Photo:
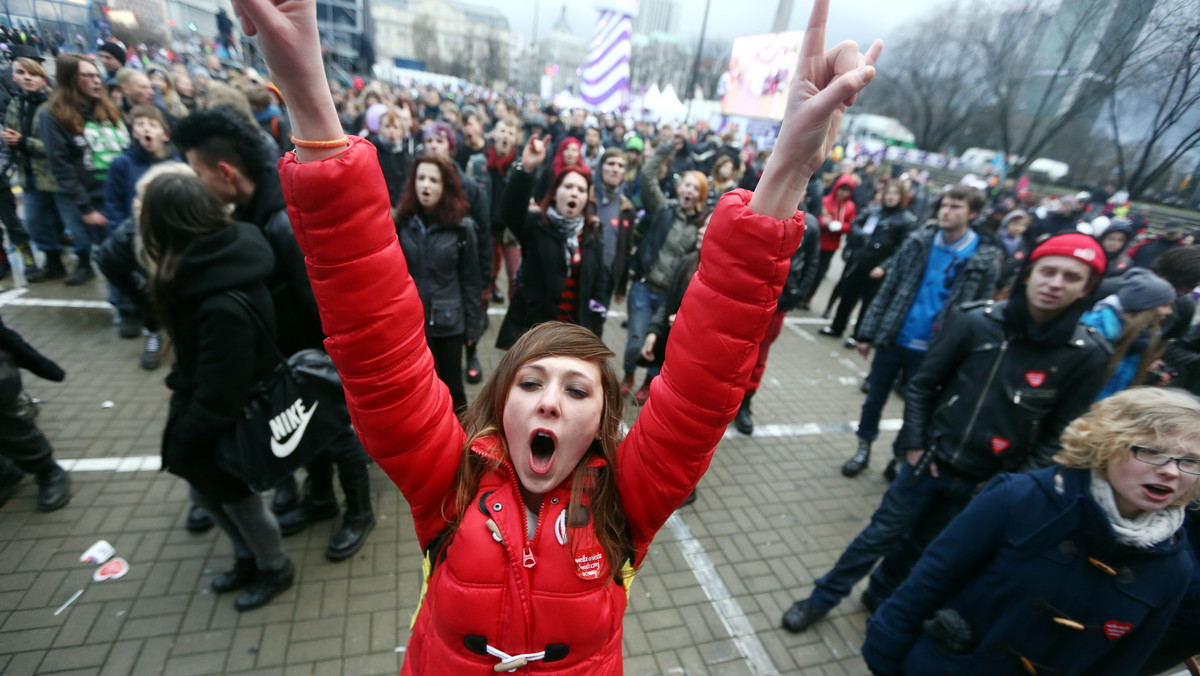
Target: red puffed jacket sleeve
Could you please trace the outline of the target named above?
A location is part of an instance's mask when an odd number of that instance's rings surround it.
[[[417,289],[409,274],[389,211],[388,192],[372,144],[354,136],[347,152],[320,162],[300,163],[291,152],[279,162],[280,175],[291,224],[304,255],[326,338],[325,346],[341,375],[353,424],[366,450],[400,489],[411,506],[422,548],[443,528],[442,503],[452,486],[465,440],[446,387],[437,377],[423,331],[424,313]]]
[[[760,344],[789,271],[790,259],[798,247],[805,227],[802,212],[785,221],[758,215],[749,210],[750,192],[740,189],[724,194],[714,212],[705,237],[699,269],[689,285],[672,330],[661,375],[652,382],[650,398],[618,452],[617,472],[619,489],[639,563],[655,533],[694,488],[708,467],[716,446],[741,403]]]

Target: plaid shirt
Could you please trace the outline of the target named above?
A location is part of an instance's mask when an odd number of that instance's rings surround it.
[[[876,345],[891,345],[898,335],[911,308],[925,273],[926,265],[938,228],[934,227],[920,229],[909,234],[897,252],[882,266],[888,271],[863,320],[855,339]],[[964,303],[991,298],[1000,273],[1001,249],[989,241],[981,239],[976,251],[953,281],[946,301],[934,322],[934,333],[941,325],[946,309]]]

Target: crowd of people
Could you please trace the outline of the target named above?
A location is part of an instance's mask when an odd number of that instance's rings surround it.
[[[11,46],[3,138],[25,207],[20,217],[12,191],[0,189],[0,217],[24,278],[34,284],[85,285],[102,273],[120,337],[145,340],[139,367],[152,371],[169,362],[163,466],[189,483],[189,531],[219,527],[233,544],[234,566],[211,582],[215,592],[239,591],[237,610],[265,605],[294,582],[284,537],[343,514],[334,488],[334,468],[344,496],[344,518],[325,551],[341,562],[362,548],[374,525],[367,464],[373,459],[406,494],[429,565],[428,586],[407,656],[406,673],[441,673],[556,659],[579,673],[617,673],[624,588],[668,514],[696,498],[696,488],[726,425],[754,435],[752,400],[789,311],[810,312],[821,284],[831,285],[823,315],[831,323],[818,332],[872,359],[856,438],[840,473],[851,480],[869,467],[885,403],[897,392],[904,399],[904,422],[884,465],[890,488],[865,528],[781,623],[794,633],[816,624],[868,574],[862,602],[871,612],[864,657],[874,673],[1152,673],[1199,649],[1200,565],[1185,534],[1195,529],[1184,508],[1197,498],[1200,471],[1200,330],[1191,325],[1200,284],[1200,246],[1177,222],[1158,235],[1143,215],[1101,197],[1039,195],[1000,181],[990,191],[967,185],[933,186],[925,175],[830,156],[842,110],[871,79],[879,45],[862,54],[835,47],[830,69],[801,67],[817,94],[796,94],[773,148],[758,148],[738,131],[559,109],[537,97],[474,88],[313,81],[320,70],[312,2],[237,1],[244,25],[264,32],[263,50],[275,79],[214,56],[182,60],[164,49],[140,54],[107,40],[94,57],[61,52],[52,71],[28,40]],[[305,464],[304,482],[281,481],[269,501],[215,460],[257,383],[274,369],[273,354],[326,349],[341,373],[353,426]],[[68,374],[0,323],[0,505],[27,472],[38,484],[38,509],[57,510],[71,499],[68,479],[47,440],[21,406],[19,367],[61,381]],[[528,583],[521,570],[544,562],[555,582],[535,582],[508,611],[501,599],[509,586]],[[623,310],[627,332],[619,356],[601,342],[610,313]],[[555,618],[604,608],[608,622],[566,633]],[[494,374],[486,374],[477,354],[484,339],[505,352]],[[622,405],[646,407],[622,440]],[[823,43],[806,46],[806,59],[827,59]],[[490,327],[490,306],[506,306],[503,321]],[[487,381],[473,402],[463,386]]]

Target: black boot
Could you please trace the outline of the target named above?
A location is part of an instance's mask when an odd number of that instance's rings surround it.
[[[69,286],[73,286],[82,285],[90,281],[96,276],[92,269],[89,256],[84,255],[80,255],[77,260],[76,268],[65,278],[64,283]]]
[[[477,355],[477,345],[467,347],[466,353],[467,353],[465,378],[467,383],[472,384],[477,384],[483,381],[483,377],[482,368]]]
[[[10,498],[17,488],[19,484],[26,474],[7,458],[3,458],[3,462],[0,462],[0,507],[2,507]]]
[[[257,570],[253,581],[248,587],[235,601],[235,609],[240,612],[257,608],[267,604],[271,600],[291,587],[294,581],[295,571],[293,564],[289,559],[281,569],[274,571]]]
[[[871,441],[858,437],[858,447],[854,456],[843,465],[842,470],[842,474],[847,477],[853,478],[863,471],[869,465]]]
[[[372,509],[369,482],[363,482],[360,486],[343,487],[346,499],[346,512],[341,526],[331,539],[326,551],[327,560],[337,562],[349,558],[362,548],[368,535],[375,526],[376,522]]]
[[[186,528],[189,532],[196,533],[202,533],[208,531],[215,525],[213,520],[206,510],[193,503],[190,507],[186,522]]]
[[[294,475],[288,475],[276,485],[271,507],[272,512],[278,515],[285,513],[297,507],[299,503],[299,498],[298,487]]]
[[[70,501],[69,482],[67,474],[59,465],[55,464],[54,468],[38,475],[37,480],[38,485],[37,506],[40,511],[54,511],[64,506]]]
[[[44,267],[26,273],[26,280],[31,283],[35,283],[66,278],[67,274],[61,258],[61,252],[57,251],[46,252],[46,262]]]
[[[254,558],[236,558],[234,568],[214,577],[210,585],[214,592],[223,593],[244,588],[254,582],[257,572],[256,564]]]
[[[337,517],[340,512],[336,496],[333,490],[332,477],[316,479],[311,473],[305,480],[305,495],[298,506],[280,515],[278,521],[282,534],[286,537],[301,532],[313,523]]]
[[[754,428],[751,411],[750,403],[754,393],[748,392],[745,395],[734,420],[734,426],[737,431],[745,435],[752,435]]]

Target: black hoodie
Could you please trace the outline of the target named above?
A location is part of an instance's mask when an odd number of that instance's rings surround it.
[[[166,383],[173,392],[162,446],[163,466],[204,492],[226,502],[246,497],[250,492],[244,483],[216,467],[215,453],[242,413],[254,384],[266,378],[277,362],[272,346],[275,318],[266,282],[276,261],[260,230],[251,224],[235,222],[225,229],[194,240],[183,250],[168,297],[163,299],[177,357]],[[228,294],[232,289],[247,293],[269,333],[265,336],[256,319]]]

